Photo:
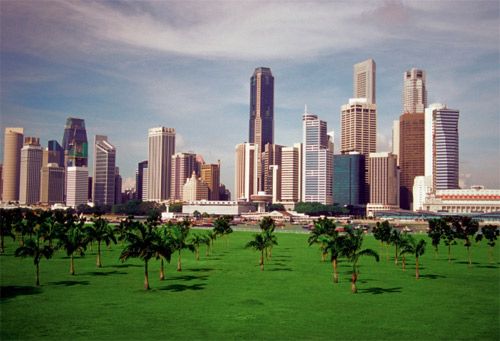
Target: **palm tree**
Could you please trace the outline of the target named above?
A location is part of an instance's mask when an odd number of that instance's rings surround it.
[[[406,241],[401,250],[401,255],[407,254],[411,254],[415,255],[416,259],[416,279],[419,279],[420,275],[419,270],[419,257],[423,255],[425,251],[426,242],[424,239],[420,239],[418,242],[410,235],[409,234],[406,240]]]
[[[395,246],[395,262],[396,266],[398,264],[398,260],[399,250],[403,242],[403,237],[399,229],[392,229],[391,233],[390,234],[390,238],[389,240],[391,244]]]
[[[135,223],[133,219],[134,219],[134,215],[130,215],[126,218],[122,219],[118,225],[116,225],[114,231],[119,234],[118,241],[122,241],[122,245],[123,245],[124,239],[127,231],[133,228]]]
[[[325,218],[321,218],[314,221],[314,226],[310,233],[308,240],[309,246],[316,243],[320,244],[321,256],[322,261],[326,261],[326,255],[329,253],[326,249],[326,244],[322,241],[324,236],[333,236],[336,232],[336,227],[332,220]]]
[[[171,243],[172,249],[173,251],[177,251],[178,253],[177,271],[180,272],[182,271],[181,252],[184,248],[194,252],[195,250],[194,246],[190,243],[187,242],[187,238],[189,231],[189,227],[183,223],[174,225],[169,228],[169,235]]]
[[[435,256],[437,257],[438,253],[438,247],[442,238],[443,238],[444,228],[445,223],[444,220],[440,219],[432,219],[428,221],[429,229],[427,233],[427,234],[431,239],[435,252]]]
[[[444,243],[447,247],[448,251],[448,258],[449,264],[451,261],[451,245],[455,245],[456,243],[455,239],[456,237],[456,233],[455,231],[446,220],[442,220],[441,224],[442,232],[442,239],[444,239]]]
[[[479,228],[479,223],[471,218],[469,217],[456,217],[452,219],[452,224],[455,230],[457,237],[464,240],[464,246],[466,247],[468,255],[468,261],[470,267],[472,265],[471,254],[471,250],[472,242],[474,235],[478,232]]]
[[[101,256],[101,243],[104,242],[108,247],[112,242],[116,245],[116,239],[112,228],[107,219],[105,219],[96,214],[92,220],[93,224],[88,226],[87,231],[88,236],[90,241],[96,241],[98,248],[97,253],[96,266],[100,268],[102,267]]]
[[[256,250],[261,252],[260,258],[260,262],[259,264],[262,272],[264,269],[264,253],[268,245],[268,241],[267,241],[265,236],[261,233],[254,235],[254,239],[248,242],[245,246],[245,248],[252,248]]]
[[[339,257],[343,254],[343,250],[344,246],[345,236],[340,236],[338,232],[334,230],[334,233],[330,235],[321,235],[318,240],[324,247],[323,251],[327,253],[329,252],[331,256],[330,259],[332,265],[333,271],[333,282],[338,284],[338,273],[337,266]]]
[[[233,232],[232,228],[230,226],[229,221],[229,217],[223,216],[221,216],[216,219],[213,224],[213,229],[216,233],[218,235],[225,237],[226,247],[227,245],[227,235]]]
[[[357,291],[356,283],[359,275],[358,266],[358,261],[361,256],[369,256],[374,257],[377,262],[379,261],[379,256],[377,252],[371,249],[365,249],[361,250],[363,239],[363,231],[360,229],[356,230],[348,229],[346,238],[344,240],[342,250],[343,255],[351,262],[353,266],[352,270],[351,283],[351,289],[352,293],[356,293]]]
[[[121,253],[119,259],[123,262],[130,258],[141,258],[144,262],[144,274],[145,278],[144,283],[144,290],[150,290],[148,271],[148,263],[151,258],[156,256],[158,251],[157,245],[158,235],[154,231],[152,226],[137,221],[134,225],[135,228],[125,232],[125,240],[127,244]]]
[[[81,219],[78,223],[73,223],[73,225],[63,233],[59,234],[59,239],[58,248],[63,248],[66,252],[70,259],[70,274],[75,276],[74,257],[75,252],[80,256],[84,256],[88,242],[88,238],[84,230],[84,226],[85,220]]]
[[[160,280],[165,280],[164,262],[164,258],[168,263],[170,263],[172,255],[174,251],[172,246],[172,242],[168,228],[168,226],[162,226],[158,228],[152,228],[156,236],[156,259],[160,259]]]
[[[488,240],[488,241],[487,245],[491,248],[489,248],[489,259],[490,263],[493,263],[493,249],[496,243],[496,241],[500,233],[499,228],[495,225],[486,225],[481,228],[481,234],[477,234],[476,241],[481,241],[483,237]]]
[[[38,224],[37,229],[33,229],[32,236],[23,242],[23,245],[19,247],[15,250],[15,257],[32,257],[34,264],[36,267],[36,286],[40,286],[40,267],[39,265],[42,258],[50,259],[54,252],[54,247],[45,244],[45,240],[42,238],[43,232]]]
[[[0,254],[3,254],[5,249],[4,238],[7,237],[11,237],[14,241],[15,237],[13,230],[16,222],[20,220],[20,213],[19,209],[0,209]]]
[[[273,219],[270,217],[265,217],[260,221],[259,226],[265,239],[266,239],[267,245],[265,255],[266,253],[266,259],[271,258],[272,256],[272,248],[273,246],[278,244],[276,235],[274,235],[274,233],[276,226]]]
[[[377,222],[376,225],[373,230],[373,234],[375,238],[376,239],[380,241],[383,247],[385,243],[386,256],[386,260],[389,261],[388,248],[390,241],[391,232],[392,228],[390,224],[386,219],[385,221],[381,222]]]
[[[195,234],[191,237],[190,242],[194,247],[195,251],[195,256],[196,260],[200,260],[199,259],[200,252],[199,251],[200,245],[206,245],[208,244],[210,239],[209,239],[208,235],[196,233],[198,234]]]

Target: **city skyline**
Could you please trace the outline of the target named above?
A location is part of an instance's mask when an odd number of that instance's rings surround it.
[[[90,141],[96,135],[107,135],[117,148],[117,164],[125,178],[134,178],[138,163],[147,159],[147,136],[149,128],[163,126],[176,128],[176,152],[192,152],[203,155],[208,164],[221,160],[221,181],[234,192],[234,146],[247,140],[248,133],[249,78],[256,67],[270,67],[275,78],[274,120],[275,124],[274,144],[289,146],[301,141],[302,115],[304,103],[336,132],[335,148],[337,153],[340,145],[340,107],[352,97],[352,69],[354,64],[372,58],[377,63],[377,152],[390,151],[392,121],[398,119],[402,112],[402,73],[414,67],[425,71],[429,104],[439,102],[460,111],[460,177],[467,185],[484,184],[488,188],[500,188],[499,79],[499,46],[490,42],[498,41],[499,3],[484,1],[480,6],[475,3],[360,2],[355,5],[323,2],[278,4],[274,3],[232,4],[228,2],[206,3],[116,3],[56,2],[39,5],[35,2],[4,2],[0,3],[1,27],[0,54],[2,127],[23,127],[25,136],[38,136],[44,148],[50,139],[60,141],[67,117],[84,118]],[[89,156],[89,170],[93,167],[94,154]],[[361,23],[356,19],[367,14],[369,18]],[[22,27],[14,24],[22,19],[27,24]],[[133,31],[129,27],[141,27]]]

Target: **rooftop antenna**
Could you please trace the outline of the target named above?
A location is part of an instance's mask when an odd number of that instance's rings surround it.
[[[307,104],[305,104],[304,114],[305,114],[309,113],[307,111]]]

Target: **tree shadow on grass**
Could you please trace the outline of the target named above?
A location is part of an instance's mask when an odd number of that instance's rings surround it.
[[[489,265],[478,265],[477,268],[488,268],[495,269],[499,267],[496,265],[491,264]]]
[[[401,293],[401,291],[402,287],[387,288],[375,287],[371,287],[373,288],[362,289],[358,289],[358,292],[364,294],[368,294],[377,295],[389,293]]]
[[[144,265],[130,264],[120,264],[118,265],[113,265],[108,267],[112,268],[116,268],[120,269],[121,268],[138,267],[144,267]]]
[[[171,280],[169,281],[176,280],[188,281],[195,280],[207,280],[208,278],[208,276],[204,275],[200,276],[188,275],[183,275],[181,276],[174,276],[166,278],[166,280]]]
[[[18,296],[32,295],[39,294],[42,292],[40,288],[27,286],[1,286],[0,289],[0,300],[5,300],[17,297]]]
[[[293,269],[288,267],[279,267],[275,268],[267,269],[267,271],[277,272],[278,271],[286,271],[290,272],[294,270]]]
[[[191,285],[177,284],[172,284],[158,289],[161,290],[176,292],[180,292],[188,290],[199,291],[199,290],[203,290],[205,286],[205,284],[195,284]]]
[[[84,285],[89,285],[90,283],[89,281],[85,280],[78,281],[74,280],[64,280],[66,281],[61,281],[51,282],[48,284],[55,285],[67,286]]]
[[[427,279],[431,279],[435,280],[433,279],[447,278],[446,276],[434,274],[420,274],[420,278]]]
[[[127,272],[119,271],[113,270],[115,271],[106,271],[108,272],[102,271],[97,271],[83,273],[86,275],[97,276],[101,276],[118,275],[122,275],[127,274]]]
[[[454,263],[460,264],[464,264],[469,265],[469,262],[467,261],[458,261]],[[472,265],[477,265],[481,263],[476,262],[472,262]]]
[[[210,272],[216,270],[213,268],[192,268],[194,269],[189,269],[186,271],[195,272]]]

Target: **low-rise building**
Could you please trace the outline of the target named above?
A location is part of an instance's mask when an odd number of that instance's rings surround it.
[[[182,213],[192,214],[196,211],[202,214],[206,213],[210,215],[240,215],[244,213],[256,211],[256,206],[252,203],[240,201],[214,201],[203,200],[199,201],[189,201],[183,204]]]
[[[423,204],[423,209],[427,211],[436,212],[444,212],[452,214],[490,213],[500,211],[500,189],[486,189],[482,186],[474,186],[469,189],[436,190],[434,194],[429,194]]]

